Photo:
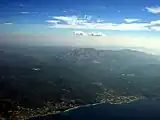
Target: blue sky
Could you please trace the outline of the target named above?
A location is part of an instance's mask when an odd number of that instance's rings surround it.
[[[111,44],[128,43],[125,45],[129,45],[150,46],[152,42],[152,46],[159,45],[160,41],[160,0],[133,0],[135,1],[127,0],[40,0],[1,0],[0,5],[0,30],[3,37],[7,37],[14,34],[19,35],[26,35],[33,36],[37,35],[50,36],[54,38],[61,39],[59,35],[68,35],[69,39],[76,39],[74,38],[70,38],[76,30],[76,35],[80,34],[87,37],[87,39],[98,39],[102,39],[101,36],[105,37],[108,41],[104,43],[104,38],[101,44]],[[81,42],[84,44],[93,44],[87,41],[88,42]],[[62,39],[61,43],[69,43]],[[141,41],[142,37],[144,39],[148,38],[148,41],[142,40]],[[86,38],[82,38],[81,37],[82,41],[86,41]],[[130,41],[126,41],[126,39],[133,39]],[[96,37],[97,33],[101,37]],[[93,38],[88,38],[91,34]],[[118,37],[121,39],[117,42]],[[99,40],[95,43],[98,44]],[[73,42],[69,42],[71,44]]]

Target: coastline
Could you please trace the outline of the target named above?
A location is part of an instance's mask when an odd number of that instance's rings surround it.
[[[86,117],[84,114],[87,114],[87,119],[83,119],[86,120],[91,120],[89,118],[99,118],[99,115],[105,116],[107,118],[115,118],[115,114],[117,116],[115,120],[118,120],[120,116],[120,118],[125,118],[129,119],[134,117],[138,118],[140,118],[136,120],[140,120],[143,118],[150,118],[154,119],[156,118],[160,118],[159,114],[160,113],[156,111],[160,111],[160,101],[150,100],[139,100],[139,102],[137,101],[131,102],[130,104],[126,103],[122,104],[120,104],[119,103],[118,108],[116,104],[112,106],[111,104],[102,103],[95,104],[91,104],[77,107],[81,109],[75,110],[72,112],[74,113],[70,112],[72,113],[62,114],[64,113],[55,116],[53,115],[45,116],[43,117],[33,118],[33,120],[44,120],[44,119],[48,120],[57,119],[61,120],[61,118],[65,120],[75,120],[76,116],[77,117],[81,120],[85,117]],[[97,105],[98,106],[92,107],[95,105]],[[80,107],[84,107],[85,108],[80,108]],[[107,112],[107,111],[111,111],[112,112]],[[91,107],[87,107],[90,106],[92,106]],[[72,110],[74,109],[69,109]],[[155,119],[158,120],[160,119]],[[101,104],[99,105],[97,104]],[[93,112],[93,116],[92,114]],[[98,113],[98,117],[97,115]]]
[[[34,118],[43,117],[50,115],[54,115],[62,113],[65,113],[79,108],[85,107],[94,106],[102,104],[106,104],[104,103],[95,103],[93,104],[89,104],[78,106],[71,108],[68,109],[64,111],[60,111],[56,113],[51,113],[43,115],[39,115],[32,117],[27,118],[26,120],[29,120]]]
[[[135,99],[129,102],[123,103],[111,103],[107,102],[109,103],[102,102],[98,103],[90,104],[83,105],[71,108],[68,109],[62,112],[68,112],[72,110],[73,110],[84,107],[94,106],[102,104],[128,104],[139,100],[143,100],[141,99]]]
[[[50,115],[55,115],[61,113],[59,112],[55,113],[51,113],[43,115],[39,115],[30,117],[25,120],[27,120],[34,119],[32,118],[44,117]]]
[[[99,105],[104,104],[114,104],[115,105],[119,103],[106,103],[102,102],[100,103],[88,104],[74,107],[72,108],[70,108],[64,111],[59,111],[56,113],[51,113],[43,115],[39,115],[38,117],[38,115],[33,117],[28,118],[27,120],[33,119],[34,118],[43,117],[51,115],[54,115],[62,113],[66,113],[79,108],[87,107]],[[135,99],[135,100],[125,103],[120,103],[123,104],[128,104],[139,100],[141,99]]]
[[[96,103],[92,104],[88,104],[75,107],[67,109],[68,110],[66,110],[62,112],[67,112],[80,108],[84,107],[95,106],[101,104],[105,104],[103,103]]]

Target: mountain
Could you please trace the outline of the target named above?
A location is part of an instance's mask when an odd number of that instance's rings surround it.
[[[98,71],[97,69],[100,69],[104,71],[109,71],[108,73],[112,72],[115,73],[119,73],[124,70],[130,67],[142,65],[155,64],[160,64],[160,61],[157,56],[150,54],[133,50],[127,49],[114,51],[112,50],[97,50],[93,48],[75,48],[77,49],[73,49],[67,52],[62,56],[60,58],[65,61],[66,61],[71,64],[77,65],[78,66],[86,68],[84,69],[91,68],[92,68],[92,70],[96,69]]]
[[[151,63],[156,62],[154,63],[159,63],[159,62],[156,58],[156,56],[142,52],[137,51],[133,50],[126,49],[117,51],[109,50],[97,50],[93,48],[75,48],[77,49],[73,49],[65,54],[62,58],[68,60],[76,61],[85,60],[98,60],[105,61],[102,59],[108,60],[105,62],[118,61],[116,60],[120,61],[122,60],[126,62],[126,61],[130,61],[133,60],[134,62]]]
[[[120,97],[127,96],[144,96],[148,99],[156,99],[160,97],[160,80],[160,65],[159,56],[154,55],[129,49],[119,50],[99,50],[92,48],[76,48],[54,47],[46,47],[12,48],[0,48],[0,101],[8,100],[21,106],[29,108],[44,108],[44,105],[50,101],[54,103],[53,106],[57,105],[60,106],[65,103],[69,105],[74,102],[75,104],[82,105],[98,102],[105,99],[110,100],[112,99],[118,101]]]

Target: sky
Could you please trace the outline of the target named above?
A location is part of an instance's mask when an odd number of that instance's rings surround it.
[[[7,42],[11,42],[16,41],[27,44],[45,44],[77,46],[105,46],[109,45],[130,46],[140,47],[155,48],[160,48],[160,0],[96,0],[0,0],[0,41]]]

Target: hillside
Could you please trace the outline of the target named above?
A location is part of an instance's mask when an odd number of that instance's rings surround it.
[[[112,103],[125,101],[124,96],[128,96],[128,99],[135,98],[130,96],[140,96],[145,97],[148,99],[158,99],[160,94],[159,92],[160,90],[160,64],[159,60],[157,56],[152,55],[137,51],[129,50],[128,49],[124,50],[115,51],[109,50],[98,50],[91,48],[52,48],[39,47],[30,49],[20,48],[16,48],[16,50],[12,48],[5,48],[1,49],[0,56],[0,100],[4,102],[4,100],[8,107],[1,106],[3,112],[11,109],[18,105],[28,108],[34,109],[39,108],[43,108],[49,101],[53,103],[53,107],[60,104],[72,104],[74,100],[74,105],[81,105],[103,101],[108,102],[112,99]],[[117,99],[121,98],[121,100]]]

